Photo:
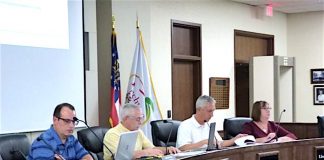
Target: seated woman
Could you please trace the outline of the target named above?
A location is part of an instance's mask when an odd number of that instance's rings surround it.
[[[265,101],[258,101],[253,104],[252,114],[251,117],[253,121],[244,124],[243,129],[241,133],[244,134],[252,135],[256,138],[256,142],[258,143],[262,143],[273,142],[277,140],[280,142],[291,141],[297,139],[297,137],[292,133],[288,131],[279,125],[278,125],[271,121],[269,121],[270,113],[271,108],[270,108],[268,103]]]

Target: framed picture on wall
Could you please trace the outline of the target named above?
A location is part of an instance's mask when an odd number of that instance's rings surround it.
[[[313,96],[314,104],[315,105],[324,105],[324,85],[314,85],[313,93],[314,97]]]
[[[317,69],[311,69],[311,84],[315,84],[324,83],[324,68],[321,68]]]

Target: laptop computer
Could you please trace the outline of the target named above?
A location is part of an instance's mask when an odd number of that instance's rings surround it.
[[[209,132],[208,143],[206,151],[210,151],[218,149],[215,144],[216,143],[214,143],[216,139],[215,134],[215,132],[216,122],[214,122],[210,124],[210,128]]]
[[[118,160],[129,160],[133,158],[134,151],[136,143],[136,140],[138,135],[138,131],[129,131],[131,132],[126,132],[121,134],[120,137],[117,149],[115,156],[115,159]]]

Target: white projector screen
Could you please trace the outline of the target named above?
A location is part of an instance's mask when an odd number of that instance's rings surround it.
[[[1,0],[0,3],[0,36],[0,91],[0,134],[8,133],[38,131],[48,129],[52,123],[52,115],[56,105],[65,102],[70,103],[75,106],[78,119],[84,119],[85,111],[84,63],[83,44],[83,30],[82,1],[70,0],[43,0],[39,1],[29,0]]]

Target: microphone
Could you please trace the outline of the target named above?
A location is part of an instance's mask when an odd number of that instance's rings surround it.
[[[280,123],[283,112],[287,111],[285,110],[287,109],[283,109],[280,114],[278,122],[275,133],[276,137],[275,138],[277,142],[278,140],[278,136],[277,136]]]
[[[24,160],[28,160],[27,159],[24,153],[22,153],[22,151],[18,149],[16,150],[14,149],[10,151],[10,154],[16,154],[17,152],[22,156]],[[0,158],[1,160],[1,156]]]
[[[165,147],[166,151],[166,155],[170,154],[168,152],[167,146],[168,148],[168,144],[170,140],[170,139],[173,129],[173,122],[171,121],[163,120],[163,123],[171,123],[171,129],[168,135],[168,137],[166,143],[166,147],[165,145],[166,149]]]
[[[43,141],[50,149],[50,150],[54,152],[54,155],[55,153],[58,157],[59,156],[60,159],[65,160],[65,158],[57,151],[49,144],[43,139],[42,135],[36,138],[38,139],[35,140],[39,141]]]
[[[219,149],[218,142],[218,141],[215,135],[214,134],[214,138],[216,142],[216,147],[215,145],[217,151]],[[207,120],[204,120],[204,121],[208,126],[210,129],[210,126]]]
[[[79,121],[85,124],[87,128],[91,131],[100,143],[102,145],[110,152],[112,156],[111,155],[112,159],[113,160],[115,160],[114,154],[113,153],[100,139],[88,125],[85,121],[81,120],[76,117],[73,117],[73,121]]]

